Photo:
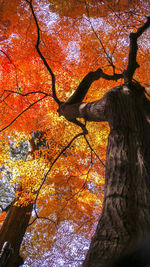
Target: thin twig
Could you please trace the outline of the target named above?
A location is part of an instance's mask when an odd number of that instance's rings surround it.
[[[5,100],[12,94],[16,94],[20,95],[24,97],[32,94],[38,94],[36,93],[41,94],[45,94],[43,95],[53,97],[52,94],[48,94],[42,91],[37,91],[33,92],[35,91],[26,93],[25,94],[11,90],[4,90],[2,96],[1,94],[1,99],[2,97],[3,96],[5,92],[10,92],[10,94],[9,94],[4,98],[3,98],[0,103],[1,103]]]
[[[0,132],[4,131],[5,130],[10,126],[24,113],[34,105],[42,100],[48,96],[46,94],[45,96],[36,101],[30,105],[19,114],[6,126],[0,130]]]
[[[39,216],[36,210],[36,208],[34,205],[34,211],[36,216],[31,223],[28,224],[28,227],[32,225],[37,219],[42,219],[47,220],[54,224],[57,230],[57,225],[55,221],[47,217],[41,216]]]
[[[91,160],[90,165],[86,174],[83,175],[86,175],[86,178],[81,188],[69,198],[65,200],[67,201],[67,202],[61,210],[60,213],[62,213],[64,209],[65,209],[68,204],[68,202],[72,199],[77,195],[82,192],[85,188],[88,178],[90,171],[90,170],[92,167],[93,163],[92,154],[92,149],[91,152]]]
[[[81,136],[84,136],[84,133],[80,133],[78,134],[72,138],[72,140],[68,143],[69,144],[65,146],[54,160],[51,164],[51,165],[46,173],[40,186],[37,192],[36,198],[35,201],[36,201],[39,195],[41,189],[44,184],[49,173],[54,165],[60,157],[70,146],[74,141],[76,139]]]
[[[150,15],[148,18],[147,16],[147,21],[140,27],[139,27],[135,33],[131,32],[129,37],[130,39],[130,46],[129,50],[128,63],[127,68],[124,72],[124,78],[127,83],[131,81],[136,69],[139,68],[139,65],[136,60],[137,55],[138,47],[137,41],[140,36],[150,27]]]
[[[19,88],[18,81],[17,70],[16,66],[9,56],[8,55],[7,53],[2,50],[0,50],[0,52],[2,52],[7,58],[14,67],[15,68],[16,80],[16,87]]]
[[[115,72],[115,67],[112,60],[112,57],[108,54],[102,41],[95,30],[91,22],[89,13],[89,9],[88,9],[86,1],[85,0],[85,5],[88,18],[89,19],[87,19],[90,24],[92,30],[100,44],[102,48],[104,53],[106,56],[107,60],[109,64],[113,69],[114,74]]]
[[[87,139],[87,138],[84,134],[84,137],[90,149],[96,156],[102,165],[105,167],[105,165],[101,159],[100,158],[92,147]]]
[[[54,165],[61,156],[71,145],[74,141],[76,139],[81,136],[85,136],[84,135],[83,131],[82,133],[80,133],[73,137],[72,140],[68,143],[69,144],[65,146],[54,160],[51,164],[51,165],[46,173],[40,186],[38,190],[37,189],[36,199],[35,197],[34,207],[35,207],[34,209],[37,216],[38,218],[38,215],[36,209],[36,203],[39,196],[40,191],[44,184],[47,178],[47,177],[51,170]]]

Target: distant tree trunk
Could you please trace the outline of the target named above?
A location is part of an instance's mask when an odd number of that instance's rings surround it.
[[[83,265],[85,267],[96,267],[107,266],[122,254],[126,254],[134,248],[138,241],[148,234],[150,234],[150,119],[150,103],[144,94],[143,88],[137,83],[132,83],[131,87],[121,86],[112,89],[104,96],[103,100],[97,101],[93,103],[86,104],[81,112],[82,116],[90,120],[95,117],[98,122],[98,115],[101,120],[108,120],[110,127],[110,134],[108,140],[106,164],[105,183],[105,189],[103,207],[102,212],[95,234],[92,239],[90,247]]]
[[[19,207],[14,205],[17,201],[22,192],[22,188],[21,181],[17,188],[18,196],[14,201],[11,206],[8,213],[1,230],[0,231],[0,253],[5,242],[8,242],[11,247],[11,253],[5,266],[8,267],[17,267],[22,264],[23,264],[23,259],[19,254],[19,252],[23,238],[27,229],[29,221],[30,220],[33,207],[33,203],[29,203],[28,205],[22,206]],[[35,144],[35,139],[37,138],[40,143],[40,139],[39,136],[42,137],[43,135],[41,134],[44,134],[37,131],[32,137],[29,141],[31,146],[30,150],[28,154],[34,157],[34,153],[36,149],[38,149]]]
[[[25,233],[30,219],[33,206],[34,205],[30,204],[28,205],[23,207],[19,207],[15,206],[12,205],[8,213],[1,230],[0,233],[0,252],[4,244],[7,240],[11,246],[12,250],[7,262],[4,266],[9,267],[16,267],[22,264],[23,264],[23,260],[19,254],[19,250]]]

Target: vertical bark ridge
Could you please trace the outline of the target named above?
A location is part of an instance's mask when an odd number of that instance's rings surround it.
[[[121,86],[111,89],[107,94],[107,116],[110,127],[110,133],[108,141],[106,161],[105,188],[104,199],[102,213],[94,236],[92,239],[90,248],[83,266],[86,267],[97,267],[106,266],[116,258],[122,254],[127,253],[133,248],[139,239],[150,232],[150,161],[150,126],[146,118],[144,111],[144,94],[141,86],[133,83],[132,89]]]

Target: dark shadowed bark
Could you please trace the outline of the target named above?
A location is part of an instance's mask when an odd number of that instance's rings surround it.
[[[0,231],[0,254],[2,254],[3,248],[5,243],[8,242],[8,248],[10,245],[10,251],[6,250],[4,251],[4,255],[0,255],[0,267],[17,267],[23,264],[23,258],[19,255],[19,251],[26,231],[29,224],[29,220],[30,220],[33,207],[33,203],[28,203],[24,206],[17,206],[16,207],[15,202],[17,203],[19,197],[22,193],[22,187],[20,182],[17,189],[18,195],[13,202],[9,208],[9,212],[8,210],[7,216]],[[33,157],[34,153],[34,152],[37,148],[34,143],[34,139],[33,137],[30,141],[31,151],[29,152]],[[42,133],[39,133],[39,136],[42,137]]]
[[[114,88],[107,92],[101,100],[89,103],[76,104],[68,107],[70,113],[72,107],[72,115],[76,112],[76,116],[84,118],[88,121],[109,121],[110,133],[108,139],[106,166],[104,199],[102,213],[97,228],[96,232],[92,239],[89,251],[83,265],[85,267],[95,267],[106,266],[122,254],[130,252],[135,247],[137,243],[150,233],[150,102],[144,95],[145,90],[138,82],[131,82],[130,86],[124,85]],[[66,106],[63,113],[68,114]]]
[[[94,236],[93,236],[89,250],[83,265],[85,267],[94,267],[109,266],[110,263],[122,255],[130,253],[136,246],[145,236],[150,235],[150,102],[145,95],[145,90],[138,82],[131,82],[127,85],[125,84],[114,88],[107,92],[102,99],[91,103],[81,103],[64,106],[63,113],[66,118],[69,116],[83,118],[88,121],[109,121],[110,133],[108,139],[105,178],[105,189],[103,207],[100,219]]]
[[[91,245],[83,266],[90,267],[106,266],[114,259],[118,257],[123,253],[128,253],[135,246],[137,242],[150,232],[150,125],[149,121],[150,115],[150,104],[144,95],[143,88],[138,84],[132,84],[132,88],[127,88],[126,86],[122,86],[111,89],[104,97],[105,101],[99,101],[92,104],[87,104],[82,112],[87,116],[93,116],[96,109],[95,117],[100,113],[100,120],[108,120],[110,127],[110,134],[108,140],[106,164],[105,191],[102,213],[94,237],[92,238]],[[96,105],[94,110],[94,104]]]
[[[11,247],[11,251],[10,255],[3,266],[10,267],[17,267],[22,264],[23,264],[23,260],[19,254],[19,250],[25,233],[30,219],[33,206],[32,204],[22,207],[20,207],[14,206],[13,203],[8,213],[4,223],[0,232],[0,252],[6,240],[9,243]]]

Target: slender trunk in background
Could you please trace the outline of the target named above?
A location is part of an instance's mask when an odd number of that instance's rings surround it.
[[[0,252],[4,244],[7,240],[11,246],[11,253],[5,266],[8,267],[16,267],[22,264],[23,264],[23,260],[19,254],[20,247],[30,219],[33,206],[32,204],[22,207],[13,206],[13,203],[8,213],[1,230],[0,233]]]

